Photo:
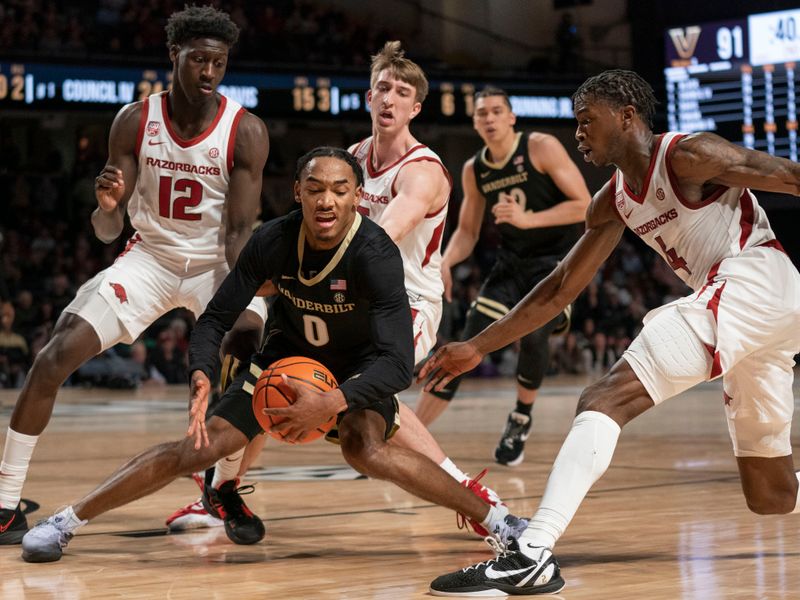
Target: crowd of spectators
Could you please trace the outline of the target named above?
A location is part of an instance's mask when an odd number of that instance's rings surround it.
[[[168,15],[184,7],[184,0],[98,0],[91,2],[67,2],[63,0],[0,0],[0,54],[7,55],[82,58],[88,55],[122,58],[145,56],[165,60],[166,37],[164,30]],[[241,29],[240,41],[231,52],[238,62],[324,64],[332,67],[343,66],[363,67],[369,63],[369,53],[380,46],[385,39],[397,39],[397,32],[390,32],[379,27],[365,15],[360,17],[319,1],[274,0],[255,2],[233,1],[218,5],[226,10]]]

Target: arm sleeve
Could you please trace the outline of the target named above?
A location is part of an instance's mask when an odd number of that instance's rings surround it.
[[[377,352],[376,358],[360,375],[341,384],[340,389],[344,394],[349,409],[360,409],[407,388],[412,383],[414,354],[413,343],[413,326],[404,279],[403,263],[399,251],[389,237],[384,235],[374,241],[358,266],[361,285],[370,302],[369,321],[372,342]]]
[[[219,348],[223,337],[231,328],[241,313],[248,305],[261,285],[271,277],[279,259],[271,249],[280,248],[279,240],[282,228],[279,223],[274,222],[263,226],[253,234],[241,252],[233,269],[226,277],[200,317],[192,333],[189,348],[189,373],[201,369],[212,381],[219,367]]]

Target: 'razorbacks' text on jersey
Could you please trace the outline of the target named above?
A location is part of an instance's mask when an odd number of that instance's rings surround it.
[[[397,244],[403,259],[405,270],[405,285],[412,301],[421,300],[436,303],[441,303],[443,288],[440,269],[441,261],[441,244],[446,219],[448,202],[441,209],[426,216],[420,224]],[[411,163],[421,161],[431,161],[440,165],[448,180],[452,181],[439,156],[423,144],[416,145],[396,162],[378,171],[372,167],[373,145],[373,138],[369,137],[358,143],[352,151],[364,171],[365,178],[358,210],[380,225],[385,211],[396,195],[395,182],[397,175],[403,167]]]
[[[497,161],[489,161],[485,145],[474,157],[474,170],[477,188],[486,200],[486,214],[491,214],[492,207],[499,202],[501,192],[510,195],[525,210],[540,211],[548,209],[565,200],[565,196],[549,176],[538,171],[531,162],[527,143],[528,135],[518,132],[512,149],[507,156]],[[534,258],[540,256],[564,256],[582,233],[582,224],[575,224],[529,229],[521,229],[507,223],[497,225],[501,238],[501,248],[521,259]]]
[[[238,103],[221,95],[217,114],[207,130],[189,140],[181,139],[173,129],[168,112],[168,91],[148,96],[143,103],[137,139],[138,179],[127,208],[132,225],[138,231],[131,241],[142,243],[149,253],[183,271],[194,270],[225,261],[225,233],[224,208],[233,163],[235,140],[238,124],[245,111]]]
[[[211,300],[193,332],[190,348],[191,370],[200,369],[211,376],[218,362],[219,342],[261,285],[270,279],[279,291],[270,311],[266,345],[273,334],[300,355],[315,359],[329,368],[336,378],[350,406],[363,406],[402,390],[410,384],[414,358],[411,313],[403,282],[403,263],[397,248],[378,225],[358,215],[344,240],[332,250],[314,251],[306,243],[301,210],[266,223],[256,231],[242,251],[234,268]],[[351,380],[356,368],[360,370],[359,376]]]
[[[698,290],[706,284],[709,274],[722,259],[739,255],[746,248],[773,243],[778,245],[765,213],[749,189],[720,186],[699,204],[691,204],[682,196],[678,182],[670,166],[670,154],[674,146],[685,134],[671,132],[659,136],[640,194],[636,194],[626,185],[622,172],[618,169],[611,180],[614,206],[623,222],[645,242],[660,254],[681,279],[693,289]]]

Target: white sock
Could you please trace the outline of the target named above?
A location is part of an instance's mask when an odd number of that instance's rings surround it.
[[[16,432],[9,427],[7,432],[2,463],[0,463],[0,508],[15,509],[19,503],[29,464],[39,436],[32,436]]]
[[[71,533],[88,523],[88,520],[80,520],[75,514],[72,506],[70,506],[60,512],[55,514],[53,518],[58,528],[63,531]]]
[[[583,499],[591,487],[608,469],[621,429],[615,421],[603,413],[592,411],[587,411],[578,415],[558,454],[547,482],[544,494],[538,509],[520,539],[520,546],[524,553],[528,543],[532,546],[552,548],[570,523]]]
[[[212,487],[217,488],[226,481],[235,479],[239,471],[244,454],[245,448],[243,448],[229,456],[221,459],[216,463],[214,475],[212,481]]]
[[[462,483],[470,478],[454,464],[449,458],[445,458],[439,465],[442,469],[446,471],[449,475],[461,483]]]
[[[800,472],[796,472],[796,476],[798,480],[798,493],[796,501],[796,505],[792,512],[789,514],[793,514],[800,513]]]
[[[489,506],[489,511],[486,517],[481,523],[490,533],[495,531],[495,527],[510,513],[506,505],[498,505],[496,506]]]

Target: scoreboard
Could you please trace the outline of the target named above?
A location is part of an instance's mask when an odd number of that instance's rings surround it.
[[[171,69],[146,66],[140,68],[50,64],[0,62],[0,109],[22,108],[48,110],[115,110],[127,103],[135,101],[168,88],[171,82]],[[250,110],[268,118],[309,117],[327,119],[363,118],[367,113],[366,92],[369,87],[369,78],[302,73],[280,73],[229,71],[219,88],[220,92],[234,99]],[[521,119],[560,120],[573,118],[569,88],[517,81],[507,82],[492,81],[493,85],[504,88],[509,94],[513,110]],[[468,123],[473,111],[473,95],[489,81],[431,80],[429,93],[418,120],[446,123]]]
[[[800,62],[800,9],[749,15],[745,18],[673,28],[665,31],[667,112],[669,129],[675,131],[713,131],[730,140],[749,148],[760,150],[796,161],[798,157],[797,79]]]

